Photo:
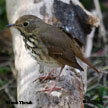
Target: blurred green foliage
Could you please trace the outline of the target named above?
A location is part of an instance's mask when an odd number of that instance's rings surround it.
[[[0,0],[0,30],[2,30],[6,27],[4,26],[7,25],[7,21],[6,12],[6,7],[5,0]]]
[[[93,0],[80,0],[82,4],[83,4],[86,9],[90,10],[94,8],[95,8],[94,5]],[[106,2],[108,0],[99,0],[100,6],[102,11],[106,12],[107,10],[108,12],[108,7],[106,8],[102,3],[102,2]]]
[[[8,84],[9,80],[13,79],[12,73],[10,67],[8,66],[3,66],[5,67],[0,67],[0,85],[1,89],[4,85]],[[5,0],[0,0],[0,31],[4,30],[7,24],[8,24],[6,12],[6,5]],[[13,107],[15,106],[6,104],[6,101],[10,101],[9,97],[7,95],[4,91],[5,90],[0,90],[0,108],[15,108]],[[11,57],[9,54],[9,52],[3,52],[3,50],[0,50],[0,56],[2,59],[2,55],[9,55]],[[16,90],[11,91],[14,92],[16,93]],[[0,62],[1,64],[1,60]]]
[[[94,4],[93,6],[93,0],[80,0],[84,6],[85,8],[89,10],[93,8]]]

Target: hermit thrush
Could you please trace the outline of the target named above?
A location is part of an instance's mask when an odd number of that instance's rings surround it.
[[[25,15],[21,17],[14,23],[16,24],[11,24],[7,25],[10,27],[14,27],[20,31],[20,32],[23,37],[25,44],[26,49],[30,52],[30,54],[33,58],[37,60],[37,62],[47,66],[50,67],[56,68],[59,67],[63,67],[66,65],[76,68],[82,71],[83,71],[83,69],[77,62],[76,57],[80,59],[87,64],[97,72],[99,72],[96,68],[89,63],[87,59],[85,59],[80,49],[80,47],[79,43],[76,38],[74,38],[68,33],[67,33],[63,30],[48,24],[44,23],[42,20],[35,16],[31,15]],[[61,73],[63,68],[62,68],[60,72]]]

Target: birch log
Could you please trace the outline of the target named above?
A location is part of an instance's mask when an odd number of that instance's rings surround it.
[[[54,84],[55,80],[49,80],[44,82],[44,83],[37,81],[33,83],[34,80],[40,76],[46,75],[51,69],[47,68],[49,67],[44,67],[38,64],[37,64],[36,60],[35,60],[29,55],[24,46],[24,43],[22,38],[20,34],[17,30],[12,28],[11,30],[13,37],[13,46],[15,57],[15,65],[18,72],[17,75],[17,99],[19,103],[18,106],[18,108],[84,108],[83,99],[84,88],[83,84],[86,83],[86,70],[87,66],[81,62],[80,63],[83,67],[85,71],[80,73],[76,72],[75,70],[73,71],[67,66],[65,66],[65,67],[58,83],[57,86],[61,87],[63,89],[60,91],[54,91],[50,94],[41,92],[38,91],[41,90],[48,86],[49,87],[50,87]],[[54,0],[6,0],[7,6],[7,12],[9,23],[13,23],[21,16],[26,14],[30,14],[35,15],[40,18],[44,20],[46,15],[49,20],[52,18],[53,14],[53,6]],[[20,101],[26,102],[30,102],[33,104],[20,104],[19,100]],[[58,75],[58,72],[60,69],[56,70],[55,69],[54,75]],[[69,3],[69,0],[63,0],[61,1]],[[76,0],[74,0],[75,3]]]

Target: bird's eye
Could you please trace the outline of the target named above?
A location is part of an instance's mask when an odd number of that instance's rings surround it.
[[[28,26],[29,22],[25,22],[24,21],[23,26]]]

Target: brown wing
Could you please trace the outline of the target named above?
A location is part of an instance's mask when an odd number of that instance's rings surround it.
[[[79,39],[74,37],[69,33],[63,29],[60,29],[65,33],[66,33],[69,38],[70,38],[72,42],[71,43],[72,49],[76,57],[80,58],[81,60],[87,64],[93,69],[97,72],[100,73],[100,71],[99,71],[91,64],[89,62],[83,55],[80,49],[80,48],[84,46],[84,45]]]
[[[68,38],[70,37],[66,35],[69,35],[67,34],[61,30],[52,26],[49,25],[49,29],[48,27],[45,32],[41,33],[40,36],[39,36],[48,49],[49,51],[50,56],[52,56],[53,54],[53,56],[58,54],[60,56],[58,60],[59,62],[60,60],[60,62],[73,67],[78,68],[78,69],[83,70],[79,65],[76,60],[75,56],[82,60],[83,62],[87,64],[93,69],[97,72],[100,73],[93,65],[89,63],[87,59],[85,58],[84,57],[80,49],[79,45],[75,40],[74,38]],[[52,50],[51,48],[53,48],[53,52]],[[53,53],[56,52],[56,54]],[[59,54],[62,53],[62,55]]]
[[[62,31],[60,31],[56,28],[50,29],[52,28],[48,29],[51,31],[47,31],[45,32],[40,34],[39,39],[40,37],[42,41],[48,49],[49,55],[54,58],[59,62],[64,65],[68,65],[78,69],[83,70],[79,64],[77,62],[74,54],[71,47],[71,40],[67,37],[65,35]]]

